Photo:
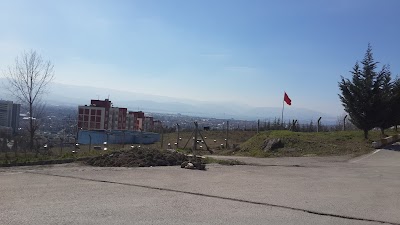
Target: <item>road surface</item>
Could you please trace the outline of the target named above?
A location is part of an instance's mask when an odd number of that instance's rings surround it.
[[[400,224],[400,147],[396,144],[387,149],[383,149],[357,158],[339,157],[323,157],[266,159],[239,158],[253,164],[237,166],[208,165],[208,171],[187,170],[176,167],[133,168],[105,168],[91,167],[73,163],[60,165],[5,168],[0,168],[0,224],[18,225],[25,224],[168,224],[333,224]]]

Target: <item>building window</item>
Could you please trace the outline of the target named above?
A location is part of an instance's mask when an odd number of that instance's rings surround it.
[[[85,109],[85,113],[83,114],[89,114],[89,109]]]
[[[97,115],[101,116],[99,115],[101,115],[101,110],[97,110]]]
[[[91,109],[93,110],[91,110],[91,115],[95,115],[96,114],[96,110]]]
[[[83,114],[83,109],[81,108],[79,108],[79,114]]]

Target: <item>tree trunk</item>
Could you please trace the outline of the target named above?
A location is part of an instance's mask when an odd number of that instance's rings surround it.
[[[364,138],[367,139],[368,139],[368,130],[366,128],[364,131]]]
[[[386,136],[385,135],[384,130],[384,128],[380,128],[382,137]]]
[[[29,129],[30,127],[29,131],[30,137],[29,147],[32,152],[34,149],[34,133],[33,116],[33,106],[31,102],[29,104]],[[36,157],[38,153],[36,151]]]

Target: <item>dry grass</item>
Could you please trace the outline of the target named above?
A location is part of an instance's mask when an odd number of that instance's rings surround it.
[[[221,149],[221,144],[225,145],[226,131],[201,131],[201,133],[204,138],[206,143],[211,149],[216,150]],[[228,143],[231,148],[235,145],[239,145],[245,142],[255,135],[257,131],[242,131],[229,131],[228,138]],[[180,135],[181,140],[179,142],[179,149],[184,149],[185,144],[188,143],[185,149],[191,149],[193,143],[192,141],[193,136],[192,132],[181,132]],[[177,142],[177,133],[168,133],[164,135],[164,141],[163,148],[167,148],[169,142],[171,144],[171,148],[175,148],[177,147],[173,144]],[[161,142],[158,142],[150,146],[161,148]],[[198,146],[203,146],[204,150],[206,148],[205,144],[200,142]],[[199,135],[197,139],[202,139]]]
[[[361,131],[307,133],[286,131],[271,131],[261,132],[258,134],[254,131],[229,131],[229,136],[228,141],[230,149],[224,147],[226,135],[226,131],[202,131],[202,134],[207,144],[216,154],[223,155],[237,155],[261,157],[304,156],[356,155],[361,155],[372,151],[371,141],[380,139],[381,135],[379,131],[371,131],[369,140],[365,140]],[[114,151],[126,150],[131,149],[130,145],[109,145],[107,151],[89,149],[89,145],[81,145],[79,150],[73,154],[74,147],[63,147],[62,152],[60,147],[53,147],[50,154],[41,154],[37,157],[32,153],[28,153],[26,157],[23,151],[19,151],[16,158],[14,152],[0,153],[0,164],[11,162],[21,162],[62,159],[78,159],[76,158],[99,156]],[[271,138],[280,138],[284,143],[284,148],[266,152],[261,149],[265,140]],[[192,146],[192,132],[182,132],[180,135],[181,138],[178,151],[189,152]],[[177,133],[164,134],[164,140],[163,149],[166,149],[169,142],[172,148],[177,149],[174,144],[177,140]],[[161,142],[142,147],[161,149]],[[198,153],[203,154],[209,154],[206,150],[205,144],[200,142],[198,147],[203,146],[203,151],[199,150]],[[395,133],[392,129],[385,132],[390,135]],[[182,148],[188,142],[185,149]]]
[[[260,157],[277,157],[288,156],[292,157],[305,156],[322,156],[345,155],[350,155],[357,156],[371,152],[373,149],[371,144],[373,140],[377,140],[381,137],[380,133],[376,131],[371,131],[369,140],[365,140],[361,131],[344,131],[332,132],[308,133],[284,131],[269,131],[267,132],[263,132],[256,135],[241,145],[240,151],[236,152],[235,154],[240,155]],[[284,144],[285,147],[270,151],[266,151],[262,150],[263,143],[267,139],[272,139],[274,138],[280,138]]]

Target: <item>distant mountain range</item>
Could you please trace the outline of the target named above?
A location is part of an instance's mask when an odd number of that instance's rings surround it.
[[[130,110],[141,110],[147,112],[174,114],[180,114],[192,116],[207,117],[226,119],[235,118],[233,119],[254,120],[258,119],[263,120],[272,120],[275,118],[281,118],[281,107],[254,107],[236,103],[224,102],[213,102],[197,101],[139,93],[92,87],[69,85],[57,83],[53,83],[49,93],[45,98],[48,104],[59,105],[66,105],[76,107],[80,105],[90,104],[90,99],[103,99],[108,96],[115,107],[126,107]],[[284,120],[293,119],[298,119],[299,121],[306,122],[323,117],[324,124],[333,124],[338,119],[334,116],[325,114],[317,111],[301,108],[289,107],[285,107]],[[8,94],[2,87],[0,90],[0,98],[6,99]],[[5,78],[0,78],[0,83],[6,83]]]

